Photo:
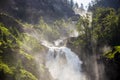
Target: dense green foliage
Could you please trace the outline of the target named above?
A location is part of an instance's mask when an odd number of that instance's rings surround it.
[[[93,15],[93,21],[92,25],[93,29],[93,36],[96,40],[97,41],[97,45],[98,47],[102,46],[101,47],[105,45],[107,45],[111,46],[112,50],[112,52],[109,52],[108,50],[108,54],[106,56],[109,58],[114,58],[114,55],[120,53],[116,47],[117,45],[119,48],[120,42],[120,34],[119,36],[120,30],[120,14],[118,9],[117,11],[113,8],[96,8]]]
[[[57,20],[55,21],[51,24],[47,24],[42,17],[41,17],[38,24],[34,25],[33,25],[32,29],[36,31],[39,35],[39,37],[38,35],[39,39],[44,39],[50,41],[52,41],[58,39],[63,36],[67,36],[66,37],[69,35],[70,31],[70,27],[67,26],[71,25],[70,21],[71,23],[71,20],[66,21],[68,20],[65,21],[64,19]]]
[[[8,16],[8,15],[1,14],[0,17],[4,17],[2,18],[8,17],[8,21],[9,19],[14,22],[12,24],[13,24],[12,28],[11,26],[4,26],[7,25],[2,23],[5,23],[1,21],[0,24],[0,79],[5,80],[12,80],[10,79],[19,80],[38,80],[38,75],[36,74],[37,70],[36,68],[33,72],[33,68],[36,67],[34,56],[32,55],[35,50],[39,51],[43,50],[43,48],[36,39],[30,36],[29,34],[25,33],[22,31],[20,30],[19,32],[19,27],[22,28],[23,28],[22,23],[21,23],[13,18]],[[14,26],[14,24],[18,24],[22,26]],[[6,23],[10,25],[11,25],[10,23]],[[30,68],[27,68],[28,67]]]
[[[49,75],[47,72],[47,69],[45,69],[44,58],[43,56],[45,55],[44,52],[46,48],[41,45],[41,40],[45,40],[52,41],[58,39],[62,36],[68,36],[68,35],[70,31],[68,27],[66,26],[70,25],[70,21],[66,21],[62,19],[61,20],[57,20],[52,24],[48,25],[43,19],[44,18],[40,18],[40,20],[38,24],[34,25],[26,23],[22,23],[22,22],[13,18],[13,17],[3,13],[1,13],[0,16],[1,20],[0,18],[0,79],[5,80],[12,80],[10,79],[17,80],[35,80],[42,79],[45,74]],[[37,62],[36,58],[40,58],[40,62]],[[46,76],[46,79],[44,78],[46,80],[47,78]]]
[[[67,1],[69,0],[61,0],[65,2],[63,2],[55,0],[54,1],[50,1],[44,0],[42,4],[41,2],[42,0],[39,2],[40,4],[30,10],[35,10],[35,13],[31,11],[31,13],[26,11],[30,11],[29,10],[30,6],[26,6],[26,0],[22,2],[23,1],[16,0],[15,2],[18,9],[14,10],[10,6],[10,10],[13,10],[13,11],[7,13],[11,13],[17,12],[14,16],[25,21],[32,23],[39,23],[34,25],[33,24],[23,23],[20,21],[15,19],[11,16],[8,15],[4,13],[0,13],[0,79],[5,80],[37,80],[42,79],[43,75],[47,76],[46,75],[46,73],[44,61],[41,56],[39,57],[37,56],[40,55],[46,55],[41,51],[44,51],[45,47],[44,47],[40,44],[41,40],[47,40],[53,42],[53,40],[56,40],[61,38],[62,37],[68,37],[72,30],[70,32],[71,21],[66,21],[63,19],[54,21],[53,23],[47,24],[41,16],[40,20],[39,21],[39,16],[44,15],[45,18],[47,16],[43,14],[45,13],[50,13],[49,17],[57,17],[70,16],[74,13],[71,9],[75,7],[79,7],[73,3],[73,0]],[[84,17],[81,16],[77,23],[76,27],[79,33],[79,37],[72,41],[70,43],[74,44],[75,48],[81,47],[88,55],[87,56],[91,57],[91,55],[99,55],[106,60],[102,59],[105,61],[106,66],[112,68],[110,69],[115,69],[117,65],[116,72],[118,68],[119,68],[120,60],[120,34],[119,36],[120,30],[120,1],[118,0],[95,0],[92,5],[89,6],[89,10],[93,10],[93,20],[91,24],[89,21],[89,15],[83,16]],[[100,49],[105,45],[109,46],[111,50],[104,52]],[[81,54],[83,58],[81,59],[85,58],[86,60],[83,61],[85,61],[89,60],[89,58],[87,59],[85,54]],[[43,13],[39,14],[38,13],[39,9],[43,10]],[[56,6],[56,4],[60,6],[62,7],[59,10]],[[40,61],[36,63],[36,58],[41,58],[40,59]],[[117,80],[116,76],[114,77],[116,78],[110,79],[111,80]],[[110,73],[108,69],[106,69],[106,73]],[[114,73],[118,76],[117,72]],[[61,6],[62,3],[65,6]],[[67,9],[64,8],[66,5]],[[41,66],[36,66],[39,64]],[[3,1],[1,2],[5,4],[6,5]],[[46,11],[45,7],[47,7]],[[5,2],[10,1],[8,0]],[[55,13],[56,15],[52,14]],[[111,64],[111,66],[108,65]],[[28,20],[25,19],[27,18]]]
[[[91,56],[95,56],[96,57],[95,60],[97,60],[95,64],[98,65],[98,70],[100,74],[99,76],[99,80],[116,80],[120,79],[119,75],[120,73],[120,34],[119,36],[120,30],[120,1],[118,0],[97,0],[93,1],[89,8],[89,11],[92,11],[92,25],[90,25],[88,16],[84,17],[84,16],[79,18],[81,19],[77,22],[77,28],[80,34],[78,38],[76,39],[73,38],[73,40],[71,39],[72,44],[74,44],[77,49],[78,46],[79,50],[81,47],[82,49],[78,51],[85,54],[78,54],[83,57],[80,58],[84,60],[83,61],[87,62],[88,64],[83,64],[84,67],[89,68],[88,66],[91,66],[91,68],[93,63],[94,65],[94,61],[92,64],[89,64],[92,61],[88,61],[93,59],[95,58]],[[101,75],[102,70],[101,64],[105,65],[104,66],[104,74]],[[91,71],[87,70],[86,70],[86,72],[88,72],[88,76],[91,76],[92,78]],[[107,79],[104,79],[105,77],[102,78],[102,76],[106,76]],[[91,74],[89,74],[90,71]],[[90,58],[92,57],[92,59]],[[95,75],[94,73],[93,75]]]
[[[90,45],[97,45],[95,46],[99,48],[105,45],[107,45],[111,47],[112,48],[116,47],[114,46],[119,46],[120,44],[120,34],[119,36],[120,30],[120,15],[118,7],[119,1],[117,0],[116,1],[110,0],[111,1],[101,0],[95,0],[97,1],[93,2],[93,6],[90,7],[93,12],[93,17],[92,26],[89,26],[89,23],[90,25],[88,18],[89,20],[88,16],[89,18],[88,14],[86,17],[81,17],[77,24],[77,28],[79,32],[80,36],[79,35],[79,40],[76,41],[77,45],[78,43],[86,47],[90,46],[91,48],[94,47]],[[109,2],[113,1],[113,2],[117,4],[116,5],[116,7],[112,5],[115,5],[115,4]],[[106,4],[108,1],[109,3],[110,4]]]
[[[104,54],[104,56],[105,56],[110,59],[112,59],[119,56],[116,56],[116,54],[119,55],[120,53],[120,46],[115,46],[113,49],[115,50],[111,50]]]
[[[89,17],[91,16],[87,15],[86,14],[86,18],[85,16],[81,16],[76,25],[77,30],[79,33],[79,37],[75,40],[70,42],[77,47],[80,46],[85,49],[86,47],[86,49],[90,49],[91,47],[92,34],[92,30],[91,23],[89,20]]]
[[[55,21],[53,20],[64,18],[64,19],[68,18],[67,19],[72,16],[74,15],[74,11],[72,10],[72,6],[74,6],[73,0],[48,0],[50,1],[46,0],[35,0],[37,1],[29,0],[13,0],[15,1],[7,0],[1,0],[0,3],[0,12],[3,12],[15,17],[16,19],[20,19],[23,22],[27,22],[33,24],[35,24],[39,22],[39,19],[42,15],[43,17],[45,20],[45,21],[50,22]]]
[[[91,10],[95,10],[95,9],[100,7],[103,8],[113,8],[117,10],[120,8],[120,4],[119,6],[120,2],[119,0],[94,0],[96,1],[92,1],[92,2],[89,6],[90,11]]]
[[[120,71],[120,34],[119,36],[120,30],[120,11],[119,13],[120,7],[120,1],[118,0],[96,0],[96,3],[95,1],[92,7],[90,7],[90,11],[91,9],[93,13],[92,32],[93,39],[96,41],[96,51],[97,55],[101,55],[102,57],[101,56],[103,63],[104,61],[105,69],[105,73],[108,79],[109,80],[115,80],[120,79],[119,75]],[[110,46],[110,49],[105,51],[106,52],[102,51],[103,46],[106,46],[106,44],[109,48]]]
[[[119,45],[120,44],[119,40],[119,36],[118,33],[120,32],[119,29],[119,15],[115,13],[118,13],[112,8],[100,8],[96,9],[95,13],[93,17],[94,17],[93,20],[93,30],[94,28],[93,33],[97,39],[98,43],[102,43],[101,42],[104,44],[105,42],[105,44],[114,45]]]

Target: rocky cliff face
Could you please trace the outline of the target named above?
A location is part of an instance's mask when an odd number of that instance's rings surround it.
[[[35,1],[31,0],[1,0],[0,3],[0,12],[2,13],[6,13],[10,15],[16,17],[14,18],[22,19],[20,20],[25,21],[31,23],[36,23],[42,15],[42,18],[43,16],[45,20],[50,21],[55,19],[64,18],[62,17],[66,18],[70,17],[74,15],[74,11],[71,9],[70,5],[67,0],[33,0]]]

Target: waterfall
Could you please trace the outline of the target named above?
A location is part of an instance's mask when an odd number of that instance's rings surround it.
[[[58,47],[51,45],[53,46],[49,46],[47,45],[49,49],[48,52],[47,56],[46,57],[46,66],[54,79],[57,80],[86,80],[81,68],[82,62],[79,58],[75,53],[71,51],[72,50],[64,46]],[[60,42],[63,40],[58,40],[58,43]],[[56,41],[55,44],[57,43]],[[58,44],[56,44],[58,45],[60,44]]]

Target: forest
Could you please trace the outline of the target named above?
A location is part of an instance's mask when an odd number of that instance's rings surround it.
[[[92,2],[89,5],[89,9],[87,9],[93,12],[92,28],[91,26],[89,29],[87,20],[81,19],[80,20],[77,25],[80,32],[81,30],[84,31],[80,28],[80,24],[83,24],[85,28],[84,27],[85,33],[85,34],[81,36],[80,37],[77,43],[82,44],[78,42],[81,40],[82,40],[82,43],[84,43],[84,49],[88,48],[94,55],[94,52],[98,57],[98,61],[103,61],[103,62],[105,66],[105,75],[106,75],[108,79],[99,79],[102,80],[116,80],[120,79],[119,74],[120,70],[119,66],[120,66],[120,35],[119,36],[120,30],[120,5],[119,7],[120,1],[118,0],[101,0],[97,0]],[[95,48],[92,50],[90,50],[91,47]],[[105,50],[102,50],[102,48],[105,48]],[[95,49],[95,52],[94,51]]]
[[[73,9],[78,8],[78,4],[73,2],[73,0],[34,0],[36,1],[28,0],[1,0],[0,3],[0,80],[68,80],[68,79],[73,80],[119,80],[120,78],[120,33],[120,0],[94,0],[89,3],[87,11],[92,13],[92,22],[89,21],[89,13],[85,17],[74,13],[76,12]],[[49,50],[49,47],[45,46],[46,44],[50,43],[50,48],[56,40],[61,39],[64,39],[62,43],[58,46],[65,45],[73,51],[79,57],[82,62],[81,67],[82,71],[80,73],[85,74],[83,75],[88,76],[84,79],[82,77],[73,79],[71,79],[76,73],[71,76],[67,79],[61,78],[57,78],[55,79],[49,69],[46,65],[46,56]],[[71,36],[76,29],[79,35],[77,37]],[[64,65],[65,59],[63,59],[67,54],[61,55],[62,57],[61,64]],[[72,21],[74,17],[76,21]],[[56,55],[55,54],[52,56],[56,57]],[[67,75],[72,75],[68,73]],[[53,53],[57,53],[57,49],[56,52]],[[65,73],[60,73],[63,74]]]

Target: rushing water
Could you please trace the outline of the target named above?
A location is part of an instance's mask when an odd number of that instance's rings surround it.
[[[56,47],[56,46],[52,45],[49,44],[49,47],[48,44],[48,43],[44,42],[43,45],[47,46],[49,49],[46,59],[46,66],[48,69],[50,73],[55,80],[86,80],[85,77],[85,76],[82,72],[81,66],[82,62],[79,58],[75,53],[71,51],[72,50],[64,46]],[[58,40],[58,42],[55,42],[55,45],[57,44],[57,46],[59,45],[62,41],[63,40]]]

